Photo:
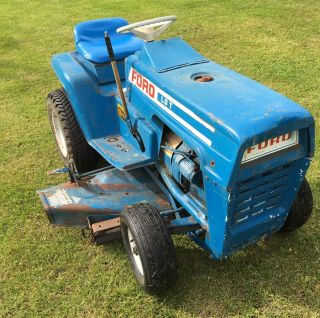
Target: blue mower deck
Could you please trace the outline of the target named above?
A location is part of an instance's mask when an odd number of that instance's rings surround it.
[[[93,222],[98,222],[118,217],[127,206],[142,202],[153,202],[159,211],[171,210],[171,206],[162,192],[147,173],[142,169],[128,171],[122,171],[114,169],[98,173],[95,177],[80,182],[80,184],[70,182],[38,191],[43,207],[49,219],[51,224],[58,225],[83,227],[88,225],[88,217]]]

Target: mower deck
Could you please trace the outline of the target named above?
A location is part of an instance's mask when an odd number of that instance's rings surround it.
[[[160,211],[170,210],[171,206],[159,188],[143,168],[129,171],[122,171],[115,169],[111,169],[100,173],[93,177],[79,182],[79,184],[70,182],[48,188],[37,192],[40,197],[43,207],[46,212],[51,224],[73,226],[88,226],[88,218],[93,223],[111,219],[119,216],[120,212],[124,210],[127,206],[142,202],[142,201],[153,202],[154,206]]]

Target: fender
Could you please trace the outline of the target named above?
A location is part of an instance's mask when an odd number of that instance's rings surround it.
[[[89,73],[79,61],[77,58],[78,53],[73,52],[71,53],[65,53],[54,55],[52,59],[52,66],[58,78],[62,84],[70,100],[75,115],[85,137],[89,144],[91,140],[115,133],[117,131],[118,121],[114,120],[109,120],[106,126],[106,120],[116,116],[116,107],[111,107],[115,104],[114,91],[114,85],[108,85],[108,91],[101,92],[101,89],[94,75]]]
[[[123,166],[111,155],[109,150],[106,150],[107,145],[104,140],[106,136],[111,136],[121,133],[125,138],[128,143],[139,149],[137,142],[130,134],[127,126],[122,119],[120,121],[117,111],[120,100],[116,95],[117,89],[115,82],[109,82],[106,75],[111,67],[109,64],[101,65],[97,65],[97,68],[104,68],[104,72],[99,73],[94,71],[94,64],[90,67],[86,64],[81,62],[81,58],[77,52],[72,52],[54,55],[52,59],[52,66],[58,78],[66,91],[78,122],[87,141],[100,155],[119,169],[123,169]],[[131,116],[134,124],[139,131],[147,148],[142,160],[125,168],[130,169],[143,165],[150,164],[157,161],[160,141],[156,134],[162,134],[162,130],[149,123],[136,111],[132,107]],[[99,83],[103,79],[104,84]],[[124,77],[124,69],[122,71]]]

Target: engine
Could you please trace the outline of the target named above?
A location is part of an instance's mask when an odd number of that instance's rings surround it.
[[[162,159],[166,167],[174,179],[179,185],[183,190],[184,192],[188,192],[193,185],[202,188],[202,175],[197,155],[183,140],[171,131],[167,131],[164,135],[161,146],[162,150]]]

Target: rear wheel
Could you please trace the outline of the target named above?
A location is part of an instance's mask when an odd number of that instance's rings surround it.
[[[311,189],[308,182],[305,178],[298,192],[284,224],[280,231],[283,232],[289,232],[297,229],[305,224],[311,216],[313,208],[313,198]]]
[[[93,169],[100,157],[98,153],[94,149],[90,147],[85,138],[77,121],[65,90],[62,88],[54,91],[49,94],[47,100],[47,105],[49,120],[60,154],[63,159],[66,166],[73,171],[75,170],[74,165],[79,172],[89,171]]]
[[[174,246],[169,232],[159,212],[152,206],[148,204],[136,204],[125,209],[121,215],[121,230],[125,248],[135,276],[140,285],[148,292],[153,293],[158,293],[163,291],[175,281],[176,277],[176,259]]]

